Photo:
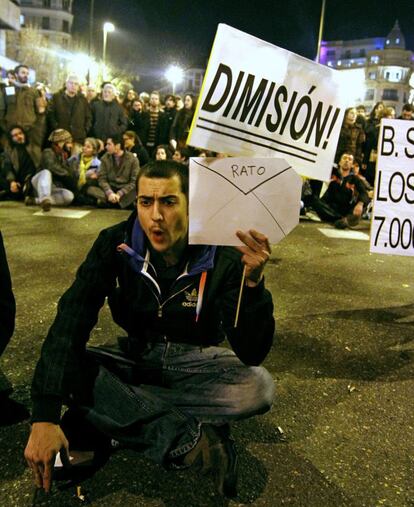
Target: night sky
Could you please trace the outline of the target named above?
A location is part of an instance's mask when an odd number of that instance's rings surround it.
[[[207,61],[218,22],[222,22],[306,57],[313,59],[316,53],[321,4],[322,0],[227,0],[191,0],[95,0],[95,46],[98,56],[102,55],[102,21],[111,21],[117,26],[116,32],[109,35],[108,44],[108,58],[127,64],[134,65],[143,78],[156,74],[155,68],[164,69],[171,63],[177,63],[184,67],[205,66]],[[387,35],[397,18],[406,38],[407,48],[414,50],[414,0],[327,0],[324,34],[324,40],[361,38]],[[74,35],[89,35],[89,0],[75,0],[73,12],[75,16],[73,31]]]

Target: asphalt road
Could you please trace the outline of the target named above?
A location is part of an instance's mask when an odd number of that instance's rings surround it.
[[[332,507],[345,506],[414,506],[414,300],[413,259],[408,257],[370,255],[367,240],[328,238],[319,229],[331,226],[309,222],[302,222],[283,242],[274,248],[267,270],[267,284],[274,297],[278,339],[265,364],[276,382],[277,398],[271,413],[236,425],[233,430],[240,456],[239,497],[231,501],[222,500],[215,494],[210,478],[197,476],[191,472],[167,472],[131,451],[121,451],[112,457],[106,467],[82,486],[95,506],[188,507],[227,505]],[[55,314],[58,299],[73,278],[77,267],[100,230],[125,218],[128,214],[122,211],[94,210],[81,219],[35,215],[36,208],[5,202],[0,204],[0,223],[9,259],[18,310],[15,335],[0,361],[1,366],[15,386],[14,398],[28,404],[30,381],[42,342]],[[29,429],[27,422],[0,430],[0,507],[32,505],[33,485],[22,456]],[[105,308],[91,338],[95,345],[120,334]],[[48,499],[40,499],[39,505],[83,505],[71,497],[73,490],[55,491]],[[364,223],[361,233],[368,233],[368,223]]]

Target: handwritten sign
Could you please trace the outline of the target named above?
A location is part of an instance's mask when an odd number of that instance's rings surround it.
[[[246,231],[254,229],[267,235],[272,244],[276,244],[288,234],[299,222],[300,195],[302,182],[300,177],[285,160],[276,158],[226,158],[222,159],[210,158],[190,158],[189,210],[189,244],[227,245],[242,245],[234,233],[238,230]]]
[[[373,213],[371,227],[371,234],[370,251],[377,253],[413,256],[414,252],[414,126],[412,121],[402,120],[382,120],[378,146],[378,153]]]
[[[311,61],[223,24],[219,24],[188,141],[189,145],[237,156],[280,156],[289,162],[299,174],[325,181],[329,180],[344,112],[348,105],[347,86],[340,72]]]

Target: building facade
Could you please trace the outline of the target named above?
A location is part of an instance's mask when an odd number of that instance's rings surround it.
[[[62,48],[69,48],[71,41],[71,34],[73,19],[72,8],[73,0],[21,0],[21,10],[23,22],[21,27],[30,26],[34,26],[40,29],[42,34],[51,47],[56,45]]]
[[[6,30],[11,30],[18,31],[20,28],[20,2],[16,0],[13,1],[9,0],[0,0],[0,55],[3,59],[6,55]]]
[[[397,21],[387,37],[382,37],[344,41],[322,41],[320,63],[342,71],[347,71],[351,76],[355,76],[355,81],[361,80],[359,91],[355,97],[356,103],[364,105],[369,111],[377,101],[382,101],[388,106],[393,106],[399,114],[404,103],[413,101],[412,87],[410,83],[414,68],[414,55],[412,51],[406,49],[404,36]]]
[[[190,68],[185,70],[183,84],[179,87],[183,90],[187,92],[193,93],[197,95],[200,93],[203,80],[205,72],[205,69],[199,68]]]

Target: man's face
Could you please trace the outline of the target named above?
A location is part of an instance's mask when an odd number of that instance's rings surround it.
[[[26,84],[28,82],[29,74],[29,69],[25,68],[26,67],[21,67],[16,75],[17,79],[20,83]]]
[[[23,131],[19,128],[13,128],[10,133],[12,140],[15,144],[24,144],[25,142],[25,135]]]
[[[339,160],[339,166],[342,171],[349,171],[352,169],[353,165],[354,159],[353,155],[345,153],[341,156],[340,162]]]
[[[175,103],[171,97],[170,97],[166,100],[165,104],[166,108],[170,109],[174,109],[175,107]]]
[[[106,142],[105,148],[106,148],[107,153],[112,154],[114,154],[116,151],[116,146],[120,146],[119,145],[115,145],[112,139],[110,138],[108,138]]]
[[[70,80],[66,81],[66,91],[69,96],[73,96],[77,94],[79,90],[79,82],[74,79],[68,79]]]
[[[403,110],[402,113],[402,119],[409,120],[413,119],[412,112],[407,110]]]
[[[159,107],[160,99],[159,100],[159,95],[155,94],[151,94],[150,99],[150,106],[154,108],[157,107]]]
[[[95,89],[90,87],[88,87],[86,96],[89,101],[94,99],[97,95],[97,93]]]
[[[103,91],[102,92],[102,99],[107,102],[111,102],[114,99],[115,95],[113,90],[112,87],[104,87]]]
[[[180,252],[183,246],[187,243],[188,223],[188,213],[187,198],[181,189],[181,183],[179,177],[176,175],[170,178],[148,178],[144,176],[139,179],[139,183],[137,204],[138,218],[142,228],[153,248],[158,252],[162,254],[172,255],[176,252]]]

